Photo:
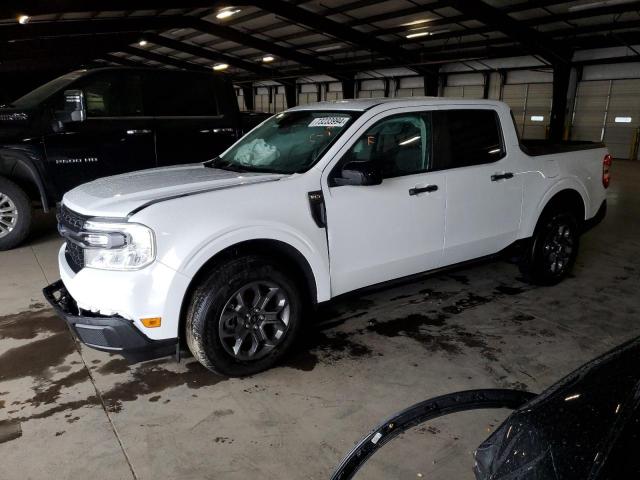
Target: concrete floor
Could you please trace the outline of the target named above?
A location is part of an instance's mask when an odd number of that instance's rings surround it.
[[[52,216],[41,216],[38,229],[26,246],[0,255],[0,475],[1,479],[85,478],[132,479],[324,479],[355,442],[381,419],[411,404],[436,395],[469,388],[516,387],[539,392],[587,360],[640,333],[638,320],[640,271],[640,164],[620,161],[614,165],[608,217],[598,228],[584,236],[574,275],[556,288],[536,288],[521,282],[516,266],[501,262],[484,264],[344,301],[320,312],[321,322],[287,364],[249,379],[227,379],[211,375],[190,358],[177,365],[171,358],[129,367],[122,359],[77,345],[63,324],[43,303],[40,288],[57,279],[56,254],[59,244]],[[498,410],[466,413],[421,426],[385,447],[357,478],[472,478],[472,451],[509,412]]]

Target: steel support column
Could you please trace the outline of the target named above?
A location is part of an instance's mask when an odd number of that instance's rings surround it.
[[[565,64],[555,64],[553,72],[553,85],[552,104],[549,135],[550,140],[555,141],[562,141],[566,116],[568,89],[569,90],[570,67]]]

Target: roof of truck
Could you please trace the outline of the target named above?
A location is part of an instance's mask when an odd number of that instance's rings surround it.
[[[326,101],[292,107],[289,111],[304,110],[340,110],[365,111],[383,104],[389,108],[407,106],[423,105],[427,106],[432,105],[488,105],[498,107],[504,103],[496,100],[470,99],[439,97],[424,97],[412,96],[414,97],[392,98],[368,98],[330,101]]]

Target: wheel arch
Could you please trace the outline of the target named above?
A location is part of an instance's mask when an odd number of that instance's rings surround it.
[[[540,221],[546,213],[555,208],[566,208],[575,213],[577,219],[581,225],[586,219],[587,212],[588,198],[586,191],[577,183],[562,182],[545,194],[539,203],[533,214],[530,216],[525,228],[523,238],[531,237],[534,233]]]
[[[4,148],[0,149],[0,176],[7,178],[17,184],[20,188],[24,190],[31,199],[40,201],[45,212],[48,212],[50,207],[46,190],[40,174],[34,162],[20,151]]]
[[[268,238],[260,238],[238,242],[219,251],[201,265],[191,280],[183,297],[180,312],[178,332],[182,343],[184,336],[184,330],[186,322],[186,314],[193,292],[201,282],[203,278],[223,261],[245,255],[263,255],[274,259],[290,271],[301,284],[305,286],[303,293],[307,301],[314,306],[318,303],[318,282],[317,277],[308,259],[296,248],[285,241]]]

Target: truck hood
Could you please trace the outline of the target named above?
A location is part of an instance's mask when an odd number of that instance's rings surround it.
[[[278,180],[286,175],[263,173],[242,173],[206,167],[201,164],[188,165],[151,169],[102,178],[79,186],[66,193],[63,198],[64,205],[70,209],[83,215],[94,216],[123,218],[140,209],[151,204],[184,196],[256,183]]]

